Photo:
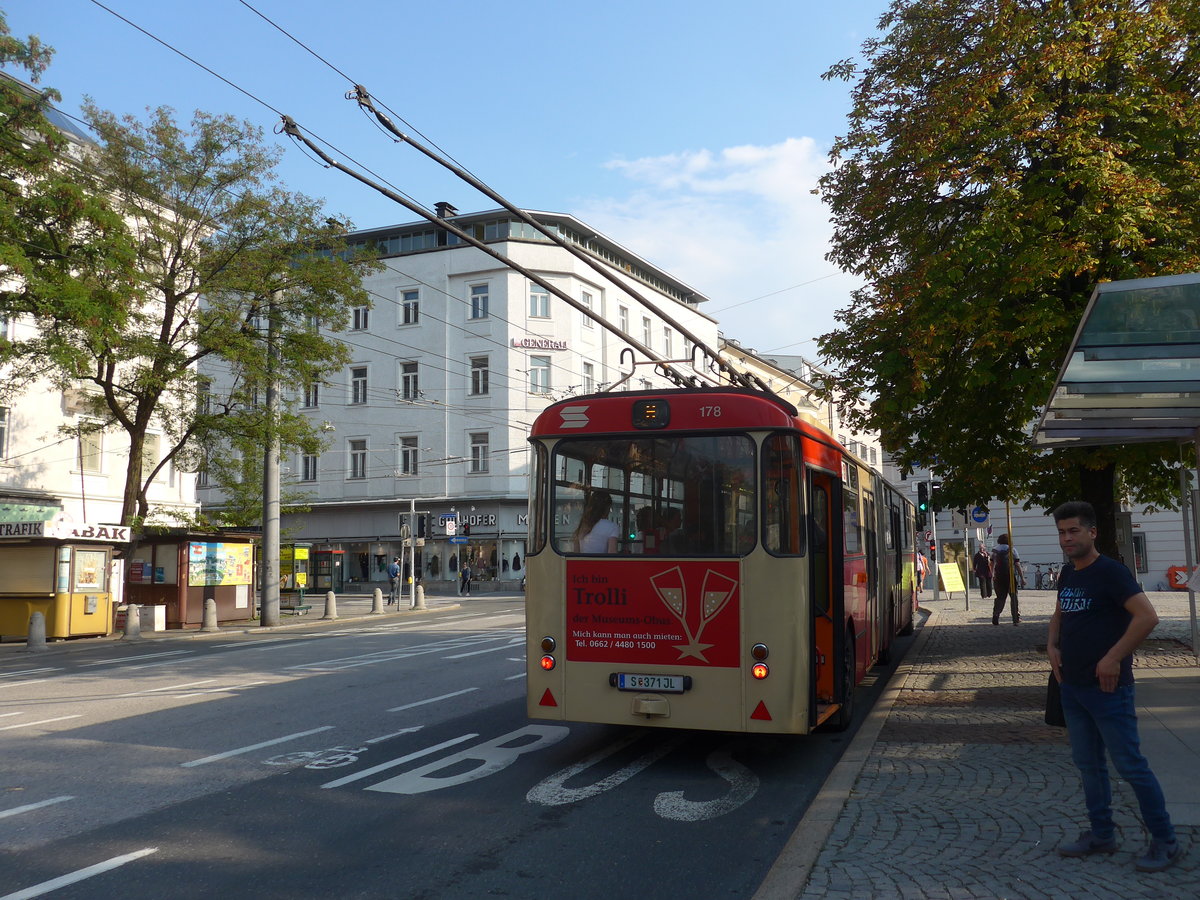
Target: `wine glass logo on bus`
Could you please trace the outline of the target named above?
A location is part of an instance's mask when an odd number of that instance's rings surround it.
[[[680,658],[693,657],[707,663],[703,652],[714,645],[699,642],[707,624],[718,615],[733,595],[737,587],[735,580],[709,569],[705,573],[700,595],[698,614],[690,614],[687,589],[682,570],[677,566],[651,577],[650,581],[657,596],[664,605],[680,623],[688,640],[687,644],[675,645],[680,652]],[[689,620],[698,618],[697,627],[693,634]]]

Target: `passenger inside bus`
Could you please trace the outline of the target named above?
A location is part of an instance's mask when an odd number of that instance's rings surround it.
[[[588,497],[580,523],[575,532],[575,542],[579,553],[615,553],[617,549],[617,540],[620,533],[620,527],[608,518],[612,505],[611,495],[607,491],[595,490]]]

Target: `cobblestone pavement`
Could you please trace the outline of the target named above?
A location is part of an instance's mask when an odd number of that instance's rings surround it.
[[[800,898],[940,898],[1200,898],[1200,828],[1178,828],[1187,855],[1175,867],[1160,874],[1137,873],[1133,863],[1148,841],[1131,790],[1114,779],[1114,801],[1122,847],[1115,855],[1064,860],[1055,853],[1056,845],[1086,827],[1082,793],[1063,730],[1042,724],[1048,666],[1044,652],[1054,594],[1030,591],[1021,593],[1023,624],[991,626],[989,606],[975,596],[969,613],[961,600],[923,603],[932,613],[928,632],[905,663],[909,673],[801,894]],[[1140,667],[1183,668],[1197,665],[1191,651],[1187,596],[1152,594],[1163,621],[1134,661]]]

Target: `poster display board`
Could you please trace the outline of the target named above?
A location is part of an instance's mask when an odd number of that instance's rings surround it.
[[[188,586],[233,585],[250,585],[253,574],[253,545],[244,543],[216,543],[190,542],[188,557]]]

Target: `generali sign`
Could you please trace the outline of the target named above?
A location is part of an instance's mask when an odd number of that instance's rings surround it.
[[[564,340],[557,340],[542,338],[512,338],[511,345],[516,348],[546,350],[568,350],[568,342]]]

